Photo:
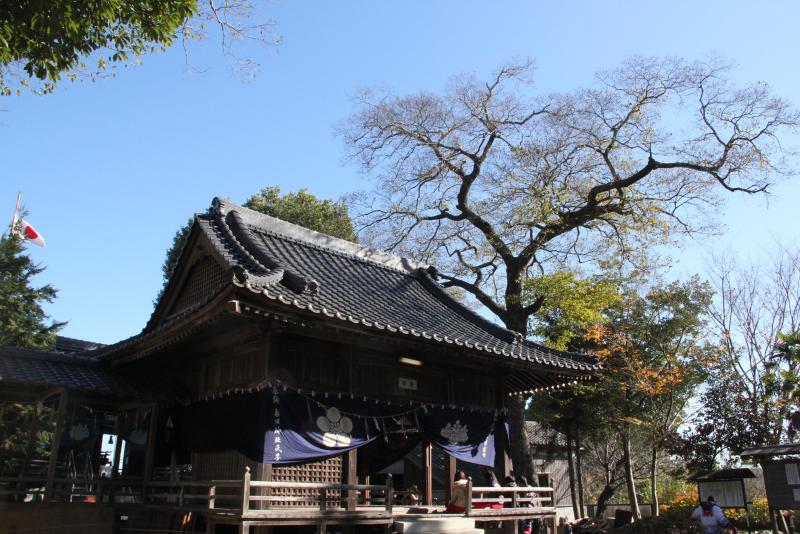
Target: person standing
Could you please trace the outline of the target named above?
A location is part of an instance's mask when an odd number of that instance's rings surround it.
[[[735,527],[726,517],[720,507],[716,505],[715,501],[713,496],[708,496],[706,501],[701,502],[699,506],[693,511],[691,518],[698,522],[704,534],[721,534],[723,527],[733,526],[733,532],[736,533]]]

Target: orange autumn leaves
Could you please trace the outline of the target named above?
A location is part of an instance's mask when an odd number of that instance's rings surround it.
[[[656,396],[663,395],[683,385],[694,373],[695,367],[674,354],[659,354],[655,358],[651,352],[642,348],[642,342],[633,338],[629,333],[617,330],[609,325],[595,325],[588,330],[585,336],[586,340],[595,347],[592,352],[603,366],[605,378],[614,382],[622,389],[634,394],[638,393],[648,396]]]

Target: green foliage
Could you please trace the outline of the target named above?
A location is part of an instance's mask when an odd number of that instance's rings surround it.
[[[26,348],[50,350],[54,345],[56,333],[67,323],[50,321],[41,304],[53,302],[58,291],[48,284],[37,288],[30,286],[34,277],[43,272],[44,268],[32,262],[29,256],[24,253],[23,244],[16,234],[0,236],[0,344]]]
[[[0,404],[0,475],[9,476],[19,476],[22,472],[26,457],[30,454],[30,460],[48,460],[53,437],[55,428],[56,410],[52,404],[43,404],[39,407],[33,404],[9,403]],[[35,416],[36,422],[32,428]],[[31,440],[31,430],[33,430],[33,435]]]
[[[604,321],[604,312],[621,300],[617,283],[608,276],[598,276],[581,279],[573,271],[561,271],[554,273],[526,279],[523,286],[523,302],[530,302],[540,298],[542,305],[530,321],[529,331],[544,341],[547,346],[561,350],[569,350],[572,340],[583,335],[589,328]]]
[[[281,196],[279,186],[265,188],[248,198],[243,205],[248,208],[316,231],[353,242],[357,241],[352,221],[349,216],[347,206],[342,202],[337,202],[327,199],[320,199],[305,189]],[[192,218],[176,232],[171,246],[168,250],[162,266],[163,278],[163,286],[156,299],[157,302],[168,282],[177,263],[181,251],[189,235],[193,221]]]
[[[357,241],[352,221],[349,215],[347,206],[341,202],[335,202],[329,199],[319,199],[306,189],[302,189],[295,193],[288,193],[282,196],[278,186],[264,188],[256,194],[251,196],[243,205],[247,208],[329,235],[353,242]]]
[[[123,63],[132,58],[169,47],[187,20],[197,12],[197,0],[16,0],[3,2],[0,11],[0,90],[4,95],[12,92],[11,78],[16,78],[21,86],[31,86],[31,80],[40,82],[37,91],[50,92],[64,76],[73,79],[88,72],[101,73],[111,64]],[[85,65],[90,60],[96,63],[96,67]]]
[[[771,530],[770,510],[766,497],[757,497],[749,507],[750,522],[750,526],[754,528],[767,529]],[[740,530],[747,527],[747,519],[745,509],[736,509],[734,510],[726,510],[726,516],[733,521]]]

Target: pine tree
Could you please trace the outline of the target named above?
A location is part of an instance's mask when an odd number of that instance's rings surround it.
[[[57,290],[49,284],[36,288],[32,286],[32,279],[45,269],[34,263],[24,251],[24,244],[16,234],[0,235],[0,345],[5,345],[26,348],[50,350],[54,347],[56,333],[67,323],[52,321],[42,308],[42,304],[52,302],[57,295]]]

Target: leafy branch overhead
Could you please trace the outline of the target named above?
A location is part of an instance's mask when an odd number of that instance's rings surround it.
[[[710,230],[707,212],[719,205],[719,191],[754,193],[767,191],[772,181],[790,173],[791,154],[780,144],[779,135],[798,126],[798,112],[759,83],[742,89],[731,84],[728,66],[717,62],[689,63],[680,60],[635,57],[610,71],[599,72],[593,86],[562,94],[536,95],[530,88],[531,62],[504,65],[485,83],[469,75],[452,79],[445,94],[424,93],[402,96],[366,91],[360,95],[360,109],[339,129],[353,157],[378,178],[374,198],[358,205],[357,229],[380,247],[428,260],[442,268],[442,283],[467,291],[513,329],[524,332],[527,318],[539,308],[540,300],[522,300],[523,280],[568,264],[630,255],[637,245],[667,241],[676,234]]]
[[[116,64],[140,63],[139,58],[147,54],[165,50],[178,41],[183,42],[185,52],[188,41],[206,38],[212,33],[219,35],[223,53],[236,70],[253,70],[258,64],[236,53],[234,45],[241,42],[254,42],[270,45],[278,44],[278,40],[271,31],[275,22],[259,18],[255,3],[247,1],[220,0],[51,0],[44,2],[33,0],[5,2],[0,13],[0,93],[7,95],[26,87],[38,93],[51,93],[62,79],[94,79],[112,74]]]

